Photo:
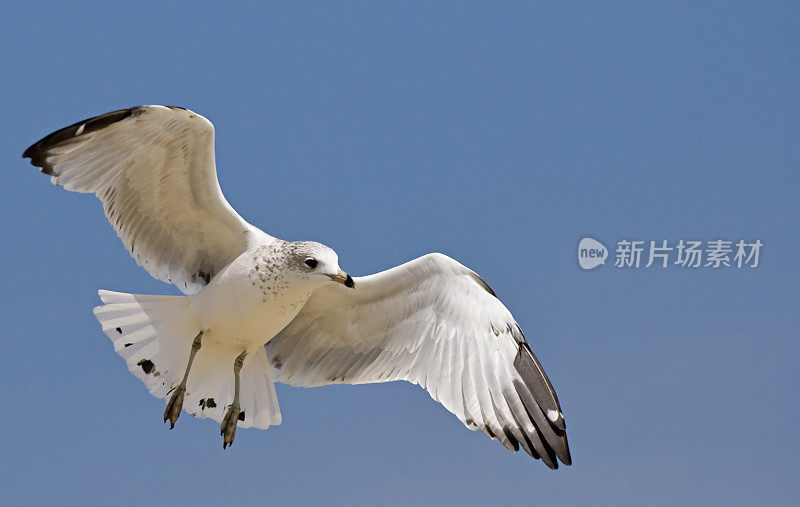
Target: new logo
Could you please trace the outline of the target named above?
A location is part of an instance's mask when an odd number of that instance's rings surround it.
[[[608,256],[608,249],[601,243],[594,239],[586,237],[581,240],[578,247],[578,262],[582,269],[589,270],[594,269],[600,265],[604,265],[605,261]]]

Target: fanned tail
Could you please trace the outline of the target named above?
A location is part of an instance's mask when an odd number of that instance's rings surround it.
[[[104,305],[94,308],[94,313],[105,333],[113,342],[115,351],[125,360],[129,371],[144,383],[153,396],[164,399],[182,381],[193,340],[200,330],[197,317],[192,310],[190,297],[174,296],[140,295],[100,290],[98,293]],[[221,423],[228,405],[232,403],[234,392],[233,360],[210,344],[202,346],[195,359],[188,380],[183,407],[186,412],[198,418],[210,418]],[[270,369],[264,348],[260,347],[245,363],[240,375],[240,406],[244,414],[237,423],[240,428],[254,427],[264,429],[281,423],[281,417]]]

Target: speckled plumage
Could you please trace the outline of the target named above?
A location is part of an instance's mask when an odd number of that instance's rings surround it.
[[[338,259],[334,251],[319,243],[309,241],[289,242],[276,240],[258,247],[252,252],[252,268],[248,275],[253,285],[258,287],[262,291],[264,300],[277,297],[279,293],[287,289],[289,281],[285,275],[288,271],[294,270],[303,271],[303,259],[308,256],[330,256]]]

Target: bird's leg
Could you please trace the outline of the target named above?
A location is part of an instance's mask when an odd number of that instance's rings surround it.
[[[186,389],[188,376],[194,359],[196,354],[201,347],[201,339],[203,335],[202,329],[193,341],[188,363],[181,383],[175,388],[164,412],[164,422],[169,420],[171,425],[169,429],[172,429],[181,412]]]
[[[247,352],[243,351],[234,361],[234,379],[235,383],[234,388],[234,398],[225,415],[221,424],[221,429],[220,433],[223,437],[223,448],[233,444],[237,423],[240,418],[239,392],[240,390],[240,374]]]

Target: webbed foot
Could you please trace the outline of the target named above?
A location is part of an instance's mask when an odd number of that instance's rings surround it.
[[[237,424],[240,417],[240,406],[238,402],[235,402],[230,405],[222,421],[220,429],[220,435],[223,436],[223,449],[227,448],[227,446],[232,445],[234,440]]]
[[[179,417],[181,412],[186,390],[185,385],[181,384],[175,388],[169,401],[167,404],[164,414],[164,422],[170,421],[170,429],[173,429],[175,423]]]

